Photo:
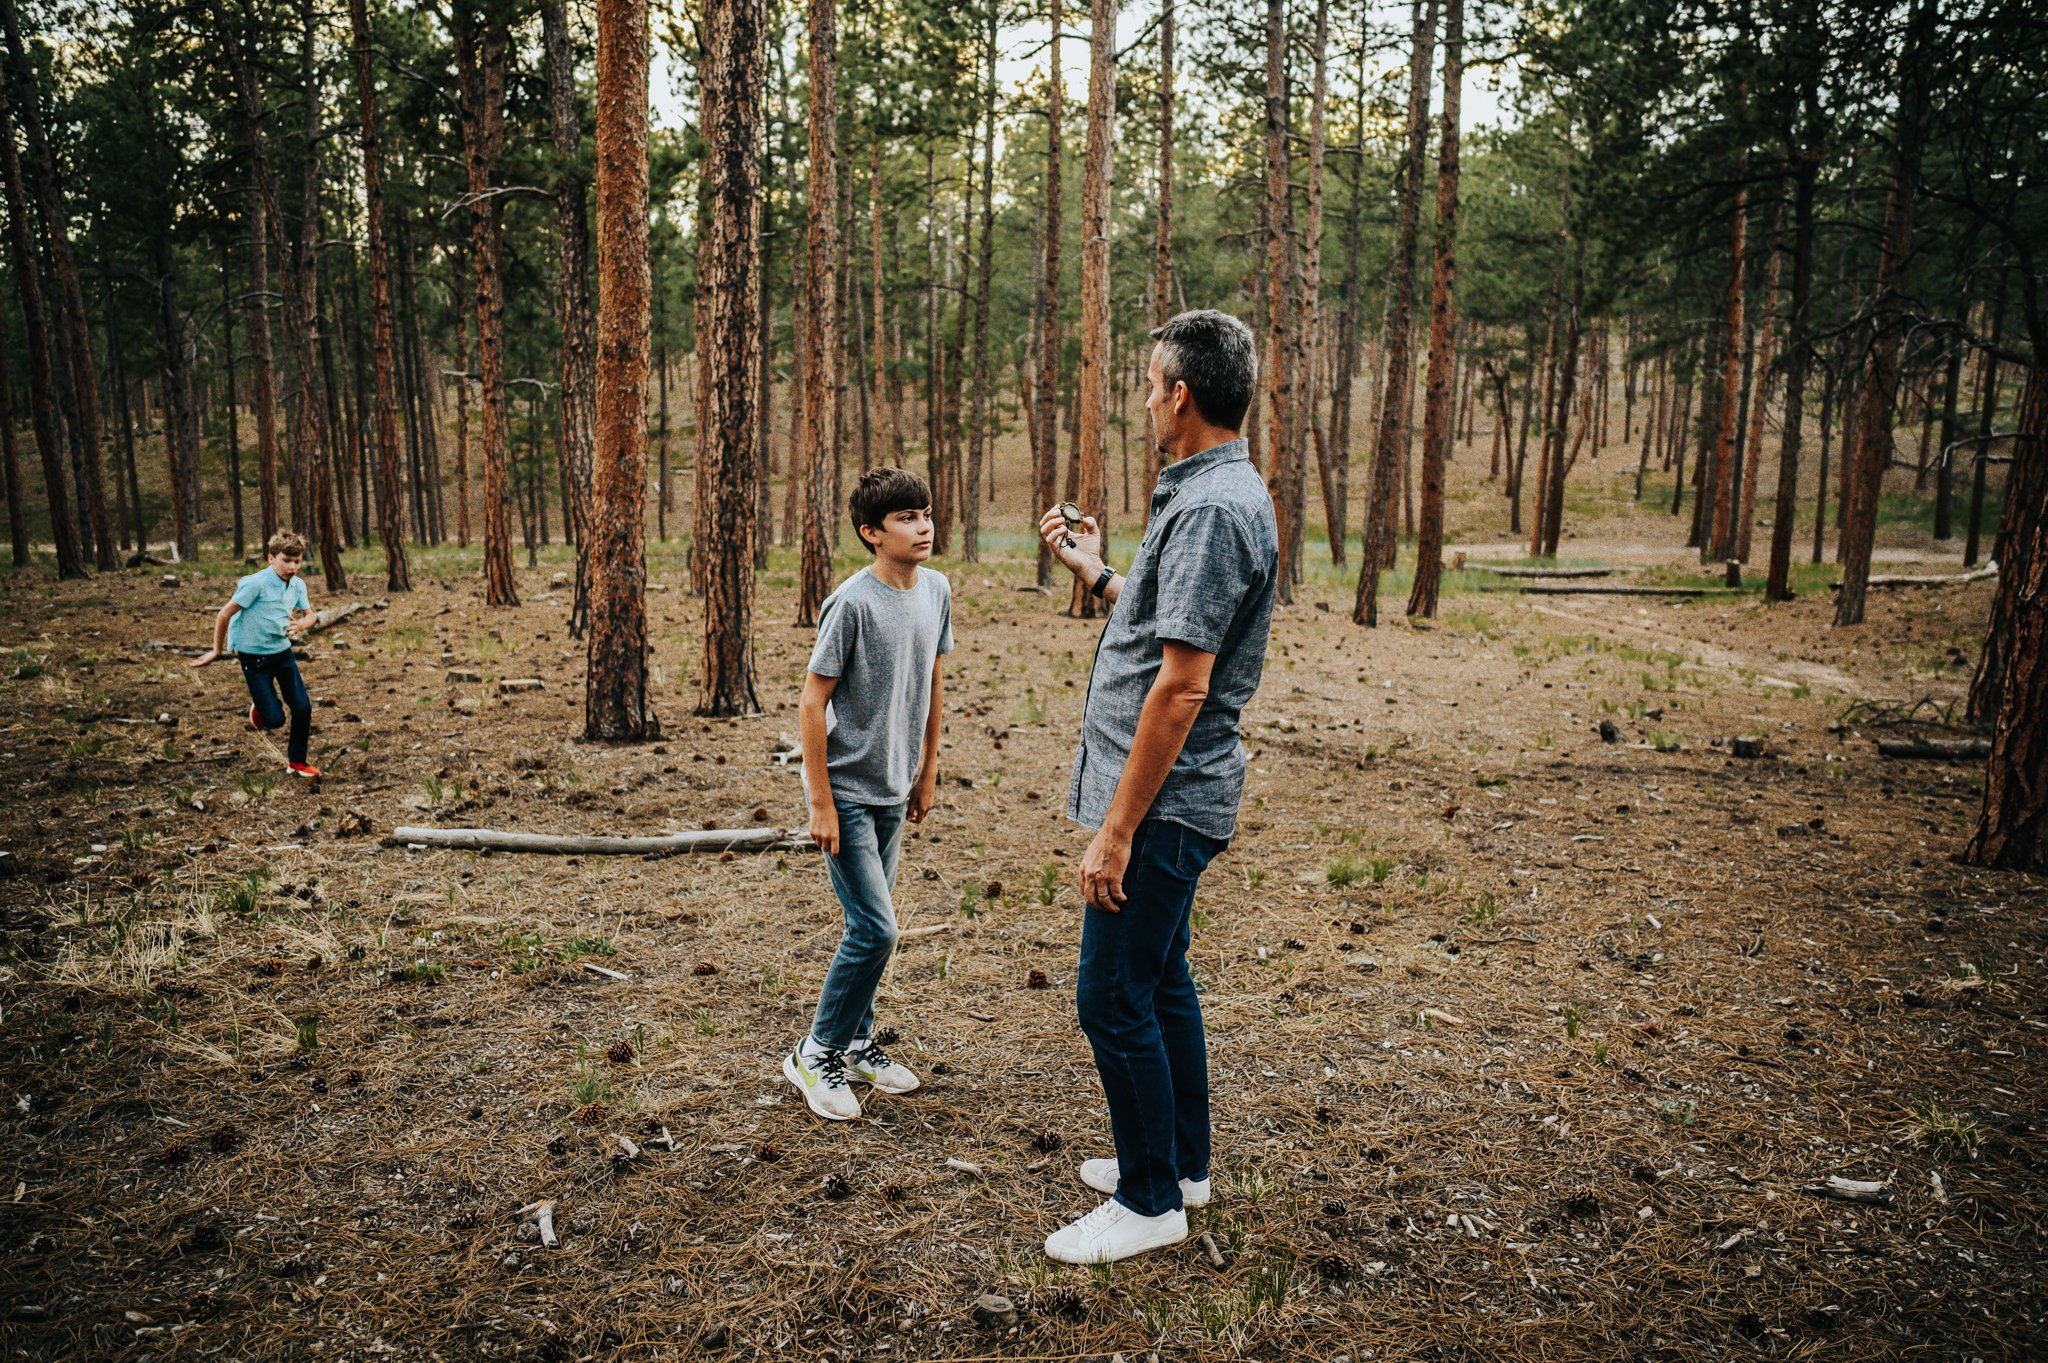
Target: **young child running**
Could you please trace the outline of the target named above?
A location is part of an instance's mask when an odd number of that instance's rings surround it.
[[[267,541],[268,566],[239,580],[232,596],[216,616],[212,648],[192,661],[191,667],[204,667],[230,649],[236,653],[252,699],[248,719],[255,730],[271,730],[283,726],[289,709],[291,727],[287,750],[289,770],[309,780],[322,774],[307,762],[312,706],[291,649],[303,624],[297,616],[311,610],[307,589],[299,573],[305,551],[304,539],[293,530],[280,529]]]
[[[935,802],[942,693],[938,656],[952,650],[949,583],[942,573],[918,566],[932,553],[934,528],[925,480],[899,467],[882,467],[863,475],[850,497],[851,521],[875,562],[848,578],[825,600],[798,710],[810,835],[825,854],[831,883],[844,913],[844,932],[823,984],[811,1029],[783,1062],[783,1071],[818,1116],[841,1122],[862,1115],[850,1083],[860,1080],[883,1092],[904,1094],[919,1086],[918,1075],[890,1058],[874,1040],[874,997],[899,936],[892,900],[903,824],[922,822]]]

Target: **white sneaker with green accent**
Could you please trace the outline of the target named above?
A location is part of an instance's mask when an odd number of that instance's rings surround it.
[[[1091,1264],[1118,1261],[1150,1250],[1167,1247],[1186,1240],[1189,1233],[1185,1211],[1177,1209],[1158,1216],[1141,1216],[1113,1198],[1047,1238],[1044,1247],[1049,1258],[1068,1263]]]
[[[870,1084],[879,1091],[892,1094],[908,1093],[920,1087],[921,1081],[917,1074],[888,1055],[880,1046],[865,1038],[857,1039],[846,1053],[846,1065],[853,1078]]]
[[[782,1068],[785,1076],[803,1095],[810,1109],[819,1116],[828,1120],[845,1121],[858,1119],[862,1114],[861,1105],[849,1085],[845,1052],[814,1049],[813,1044],[807,1039],[784,1058]]]
[[[1120,1177],[1118,1160],[1112,1158],[1087,1159],[1080,1165],[1079,1176],[1086,1185],[1098,1191],[1113,1195],[1118,1189]],[[1185,1209],[1201,1208],[1211,1199],[1210,1179],[1196,1180],[1180,1179],[1179,1183]]]

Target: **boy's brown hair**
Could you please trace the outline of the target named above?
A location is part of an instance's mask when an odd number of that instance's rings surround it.
[[[857,537],[862,527],[881,529],[889,514],[899,511],[923,509],[931,505],[931,495],[925,480],[913,472],[896,466],[880,466],[863,474],[849,497],[849,508]],[[872,555],[876,552],[874,544],[859,536]]]
[[[272,534],[266,545],[266,552],[268,556],[304,557],[306,550],[305,538],[293,529],[283,528]]]

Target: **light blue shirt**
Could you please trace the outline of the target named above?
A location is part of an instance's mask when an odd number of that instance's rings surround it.
[[[265,655],[286,651],[292,646],[284,628],[295,610],[310,610],[310,598],[303,578],[295,576],[288,582],[267,566],[238,581],[232,600],[243,608],[229,621],[228,642],[230,650],[238,654]]]

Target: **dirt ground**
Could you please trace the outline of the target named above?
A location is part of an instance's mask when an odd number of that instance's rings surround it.
[[[1058,1359],[2025,1359],[2045,1356],[2043,882],[1954,865],[1978,811],[1977,766],[1880,760],[1873,739],[1912,701],[1929,721],[1967,689],[1990,585],[1875,592],[1869,625],[1836,632],[1824,588],[1767,610],[1753,594],[1689,599],[1515,595],[1459,573],[1434,624],[1401,621],[1402,573],[1376,633],[1349,625],[1350,581],[1312,544],[1310,578],[1277,617],[1264,688],[1245,720],[1253,764],[1237,840],[1204,878],[1194,942],[1215,1070],[1217,1199],[1190,1219],[1213,1241],[1090,1272],[1046,1263],[1041,1238],[1094,1201],[1073,1166],[1109,1149],[1103,1103],[1072,1008],[1081,833],[1062,817],[1066,775],[1096,631],[1035,592],[1017,515],[988,563],[939,562],[956,590],[941,808],[906,842],[898,911],[910,929],[879,1005],[925,1088],[828,1129],[778,1077],[837,939],[838,911],[815,853],[617,858],[481,855],[385,845],[402,823],[613,833],[802,823],[793,705],[811,635],[794,628],[793,566],[779,550],[761,592],[759,718],[711,723],[692,716],[700,623],[672,545],[653,561],[659,744],[615,749],[579,744],[581,649],[566,636],[561,550],[520,574],[521,607],[486,612],[468,555],[425,556],[416,593],[381,601],[367,572],[353,595],[373,605],[309,646],[319,785],[292,782],[227,664],[196,674],[149,640],[200,644],[232,567],[0,583],[0,930],[0,1146],[7,1175],[0,1342],[10,1357]],[[1668,516],[1629,508],[1611,467],[1578,487],[1566,560],[1632,565],[1640,582],[1698,571]],[[1508,556],[1493,493],[1465,488],[1454,528],[1474,560]],[[1953,572],[1956,554],[1888,531],[1884,563]],[[524,1239],[515,1209],[554,1198],[558,1248]],[[1816,1193],[1832,1175],[1885,1184],[1875,1204]],[[1007,1295],[1017,1321],[975,1319],[983,1293]]]

